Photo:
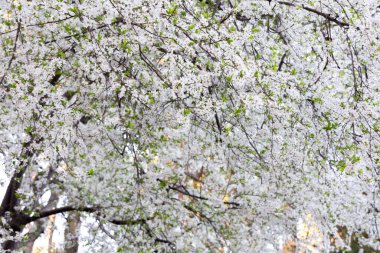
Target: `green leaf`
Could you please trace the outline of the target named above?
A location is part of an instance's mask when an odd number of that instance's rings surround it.
[[[66,57],[65,52],[61,51],[60,50],[57,54],[58,57],[61,58],[65,58]]]
[[[322,99],[318,97],[310,99],[315,103],[322,103]]]
[[[329,131],[330,131],[337,128],[338,124],[337,123],[333,123],[330,121],[329,120],[327,125],[323,127],[324,130]]]
[[[351,157],[350,158],[350,162],[351,160],[352,164],[354,164],[360,161],[362,159],[358,156],[354,155]]]
[[[233,39],[229,38],[226,39],[226,40],[228,44],[231,44],[233,41]]]
[[[103,20],[105,16],[106,15],[100,15],[94,18],[96,19],[93,19],[97,22],[99,22]]]
[[[69,11],[73,13],[74,13],[75,18],[76,17],[79,17],[80,15],[80,11],[78,7],[79,6],[76,6],[69,8]]]
[[[129,121],[128,122],[126,127],[129,129],[133,129],[135,125],[135,124]]]
[[[88,172],[87,174],[90,176],[93,176],[94,174],[94,170],[92,167]]]
[[[340,160],[336,165],[339,171],[344,172],[345,168],[346,168],[346,164],[345,160]]]
[[[177,14],[178,5],[176,5],[173,3],[172,2],[172,7],[169,7],[166,12],[167,14],[171,16],[173,15],[173,16]]]
[[[161,180],[159,184],[160,188],[162,189],[166,188],[167,184],[165,181]]]
[[[160,141],[165,142],[167,142],[169,139],[167,136],[163,135],[160,136]]]
[[[28,93],[29,93],[33,92],[34,88],[33,86],[28,86],[27,89]]]
[[[190,108],[186,108],[186,110],[185,108],[183,114],[186,116],[190,114],[191,113],[191,109]]]
[[[36,129],[32,126],[29,126],[25,128],[24,131],[29,134],[30,134]]]
[[[256,33],[260,31],[260,28],[255,27],[254,29],[253,27],[251,31],[254,33]]]

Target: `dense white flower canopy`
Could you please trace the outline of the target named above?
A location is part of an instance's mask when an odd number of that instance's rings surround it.
[[[12,179],[0,209],[3,249],[14,249],[14,240],[27,224],[52,214],[80,211],[108,233],[92,231],[88,239],[94,252],[113,252],[116,246],[118,252],[263,252],[267,246],[278,247],[279,237],[296,235],[298,222],[305,216],[312,216],[322,238],[322,248],[324,253],[337,247],[338,228],[344,227],[348,234],[360,235],[360,244],[380,250],[380,200],[379,196],[380,164],[380,4],[378,0],[310,0],[306,1],[200,0],[32,0],[5,0],[0,5],[0,147],[7,173]],[[49,210],[39,199],[46,190],[61,192],[64,205]]]

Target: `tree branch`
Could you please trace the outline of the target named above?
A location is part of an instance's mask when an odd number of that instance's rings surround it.
[[[57,208],[45,211],[41,211],[38,215],[30,217],[26,219],[23,225],[25,225],[31,222],[53,215],[68,212],[74,211],[81,212],[93,213],[99,210],[99,207],[79,207],[69,206],[65,206],[63,207]],[[111,220],[106,220],[109,222],[116,225],[132,225],[143,224],[148,220],[154,219],[152,218],[145,218],[147,219],[143,219],[131,220],[132,219],[124,220],[119,220],[115,219]]]
[[[38,215],[30,217],[28,221],[24,225],[37,220],[43,218],[53,215],[66,212],[75,211],[89,212],[90,213],[94,212],[99,209],[92,207],[81,207],[65,206],[63,207],[57,208],[45,211],[41,211]]]
[[[209,200],[208,198],[192,194],[191,193],[187,191],[185,187],[181,185],[181,187],[185,190],[182,190],[177,187],[169,185],[168,188],[169,189],[180,193],[193,198],[196,199],[205,200]],[[229,205],[236,206],[236,207],[240,206],[240,204],[236,202],[227,201],[223,201],[223,202],[225,205]],[[158,179],[156,180],[160,182],[165,182],[164,180]]]
[[[20,162],[19,168],[17,168],[9,183],[4,197],[0,207],[0,217],[4,216],[5,212],[13,212],[17,203],[17,199],[16,195],[17,191],[20,187],[21,183],[21,179],[22,179],[26,169],[29,164],[29,158],[33,157],[33,153],[29,148],[33,142],[31,140],[30,142],[24,143],[24,149],[21,154],[22,155],[19,156],[27,158],[24,160]]]
[[[16,55],[17,43],[20,35],[21,29],[21,22],[18,22],[17,32],[16,35],[14,43],[12,55],[10,60],[6,71],[2,77],[0,81],[0,85],[2,85],[7,73],[10,69],[13,61],[16,57],[14,56]]]
[[[278,3],[284,5],[294,7],[299,7],[307,11],[314,13],[327,19],[330,21],[335,23],[341,27],[348,27],[349,25],[348,23],[341,21],[340,21],[336,18],[332,17],[330,14],[326,13],[324,13],[315,9],[302,5],[298,5],[288,2],[283,1],[279,1]]]
[[[83,29],[83,31],[78,33],[76,33],[72,35],[68,35],[57,39],[53,39],[49,41],[45,41],[44,44],[50,44],[57,41],[58,40],[65,39],[69,39],[78,36],[83,36],[83,35],[93,31],[99,30],[109,26],[110,25],[114,25],[119,23],[123,23],[125,22],[124,19],[120,18],[116,18],[116,20],[110,24],[104,24],[94,28],[88,29]]]

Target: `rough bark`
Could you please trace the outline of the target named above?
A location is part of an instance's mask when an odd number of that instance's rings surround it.
[[[64,238],[65,236],[65,242],[64,253],[77,253],[79,245],[79,238],[80,218],[80,213],[78,212],[70,212],[68,216],[65,231]]]
[[[18,202],[17,193],[21,185],[24,174],[26,170],[34,153],[30,150],[30,146],[32,142],[24,143],[24,149],[20,156],[25,158],[20,164],[18,168],[14,173],[9,183],[4,197],[0,207],[0,218],[5,218],[8,224],[0,224],[2,226],[11,231],[11,235],[15,236],[17,232],[21,232],[28,217],[28,216],[15,210],[15,208]],[[10,252],[14,251],[18,244],[13,240],[7,240],[2,245],[4,252]]]
[[[38,237],[43,233],[45,225],[44,223],[45,223],[44,219],[43,219],[33,222],[32,229],[33,231],[28,233],[28,240],[26,243],[26,245],[23,251],[25,253],[32,253],[33,251],[34,244]]]
[[[34,221],[31,227],[31,231],[27,235],[28,240],[24,243],[24,248],[23,252],[26,253],[32,253],[35,241],[37,240],[40,235],[44,232],[47,227],[47,223],[50,222],[50,216],[48,222],[46,218]],[[43,209],[43,211],[50,210],[56,207],[59,199],[59,195],[56,192],[52,191],[47,204]],[[55,173],[52,166],[51,168],[50,166],[48,176],[48,180],[51,180]],[[39,208],[39,204],[37,199],[34,205],[33,210],[35,210]],[[37,176],[33,176],[33,182],[37,181]],[[38,189],[34,188],[35,195],[36,193],[37,195]],[[46,188],[45,184],[42,188]],[[49,245],[51,244],[50,242]]]

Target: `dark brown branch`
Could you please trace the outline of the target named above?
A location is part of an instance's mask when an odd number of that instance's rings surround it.
[[[58,81],[62,75],[62,71],[58,69],[55,72],[54,76],[49,80],[49,83],[53,86],[55,86],[58,82]]]
[[[159,243],[163,243],[168,244],[172,246],[174,246],[174,243],[170,241],[163,239],[157,238],[156,237],[155,242]]]
[[[241,14],[241,12],[238,12],[236,15],[236,19],[239,21],[245,22],[250,21],[251,18],[249,18]]]
[[[209,199],[201,196],[199,196],[189,193],[188,191],[185,191],[173,186],[169,186],[169,189],[176,191],[190,197],[197,199],[203,200],[207,200]]]
[[[279,1],[278,3],[284,5],[294,7],[299,7],[305,10],[313,13],[323,17],[329,20],[330,21],[335,23],[341,27],[348,27],[349,25],[348,23],[341,21],[327,13],[322,12],[312,8],[302,5],[298,5],[288,2],[283,1]]]
[[[109,220],[110,223],[117,225],[132,225],[145,224],[147,220],[149,220],[153,218],[148,218],[146,219],[129,220]]]
[[[10,69],[13,61],[15,58],[15,57],[17,46],[18,39],[20,35],[21,29],[21,22],[18,22],[18,24],[17,31],[13,48],[13,50],[11,58],[8,64],[7,70],[5,72],[0,81],[0,85],[2,85],[7,73]]]
[[[220,135],[222,135],[222,129],[219,119],[217,112],[215,112],[215,115],[214,115],[218,130]]]
[[[165,81],[165,80],[159,71],[149,60],[144,54],[142,51],[141,46],[139,43],[139,50],[140,58],[147,64],[148,68],[152,70],[157,75],[161,81]]]
[[[286,53],[284,53],[280,61],[279,68],[278,67],[278,72],[280,72],[284,63],[285,57],[286,57]]]
[[[230,12],[220,20],[219,21],[220,24],[224,23],[232,14],[234,12]]]
[[[172,190],[176,191],[185,195],[196,199],[205,200],[209,200],[208,198],[200,196],[195,195],[188,192],[184,186],[180,186],[185,190],[178,189],[180,188],[173,186],[168,186],[169,189]],[[240,204],[236,202],[224,201],[223,203],[227,205],[240,206]],[[159,179],[157,179],[157,181],[161,182],[165,182],[163,180]]]
[[[70,15],[62,19],[57,20],[53,20],[42,23],[32,24],[26,26],[26,27],[30,27],[37,26],[42,27],[48,24],[60,23],[60,22],[68,20],[75,17],[76,16],[72,16]]]
[[[0,217],[4,216],[5,212],[14,212],[17,201],[16,193],[19,188],[20,187],[22,178],[29,163],[30,162],[23,160],[9,182],[6,192],[0,207]],[[25,150],[21,153],[21,157],[24,157],[29,158],[33,156],[33,152],[30,151],[29,148],[32,142],[31,141],[29,142],[24,144],[24,146]]]
[[[89,212],[90,213],[94,212],[98,209],[97,208],[89,207],[81,207],[65,206],[63,207],[57,208],[45,211],[41,211],[38,215],[30,217],[28,221],[24,224],[22,225],[25,225],[29,223],[37,220],[43,218],[53,215],[66,212],[75,211]]]
[[[37,220],[43,218],[53,215],[68,212],[74,211],[81,212],[93,213],[100,210],[99,209],[98,207],[81,207],[67,206],[63,206],[65,207],[56,208],[51,210],[45,211],[40,212],[38,215],[30,217],[29,219],[25,220],[25,224],[21,224],[24,225]],[[111,220],[106,220],[109,222],[116,225],[131,225],[144,224],[147,220],[151,220],[153,218],[145,218],[147,219],[127,220],[119,220],[115,219]]]

